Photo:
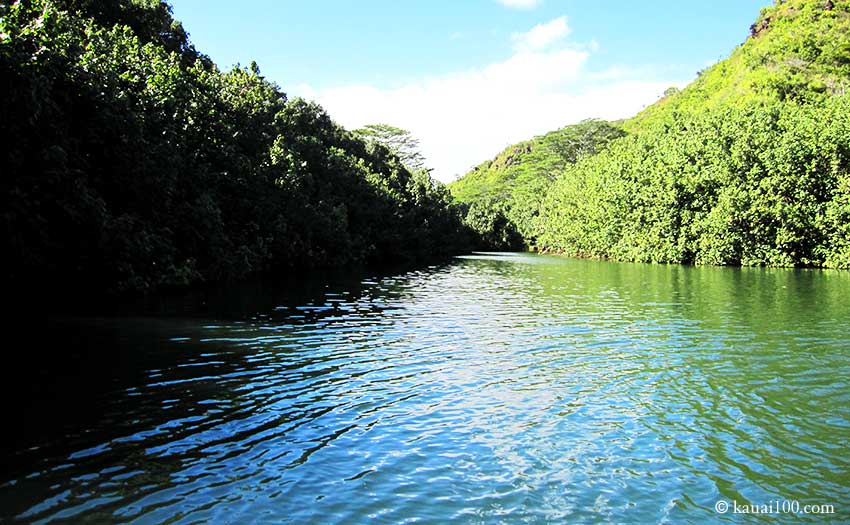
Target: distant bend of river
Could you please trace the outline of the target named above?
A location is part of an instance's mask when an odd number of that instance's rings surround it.
[[[598,523],[849,522],[850,514],[850,272],[682,267],[583,261],[535,255],[493,253],[460,257],[452,262],[402,274],[341,282],[305,283],[305,289],[232,294],[219,314],[142,317],[52,319],[27,337],[32,346],[5,349],[22,353],[50,347],[8,399],[0,490],[0,523],[240,523],[359,524]],[[834,506],[834,515],[733,516],[731,505],[764,505],[779,501]],[[721,499],[731,506],[725,514],[715,509]]]

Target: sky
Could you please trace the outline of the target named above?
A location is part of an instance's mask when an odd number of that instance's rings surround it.
[[[372,123],[386,123],[412,131],[435,178],[448,182],[495,155],[506,146],[587,118],[628,118],[658,99],[668,86],[684,87],[704,68],[725,57],[748,36],[748,28],[769,0],[654,0],[640,2],[620,0],[332,0],[171,0],[175,18],[181,21],[199,51],[208,55],[223,69],[256,61],[265,77],[277,83],[290,97],[299,96],[319,102],[336,122],[351,130]]]

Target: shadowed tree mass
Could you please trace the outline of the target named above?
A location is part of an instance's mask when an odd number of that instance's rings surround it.
[[[431,179],[415,138],[408,131],[377,123],[352,132],[338,126],[316,103],[288,98],[281,88],[263,77],[257,64],[223,71],[195,49],[167,4],[157,0],[4,0],[0,2],[0,107],[3,177],[0,193],[4,282],[11,286],[69,286],[97,292],[134,292],[307,268],[393,261],[413,262],[428,256],[457,254],[471,247],[517,249],[525,247],[573,255],[648,262],[742,265],[850,267],[850,8],[847,1],[789,0],[763,11],[746,41],[726,59],[704,70],[688,88],[667,90],[657,103],[625,122],[584,121],[512,146],[446,188]]]

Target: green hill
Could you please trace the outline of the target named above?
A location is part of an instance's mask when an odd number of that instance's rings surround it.
[[[850,267],[850,97],[846,93],[850,71],[850,3],[846,0],[788,0],[763,10],[751,29],[750,37],[727,58],[700,73],[696,81],[680,92],[673,92],[622,125],[627,135],[562,170],[536,203],[539,213],[524,230],[525,240],[541,250],[584,256],[648,262],[747,265]],[[474,191],[456,192],[452,185],[452,193],[461,201]],[[538,178],[552,176],[538,172]]]
[[[583,157],[594,154],[607,143],[626,134],[618,125],[599,120],[587,120],[508,147],[490,161],[486,161],[472,169],[468,174],[448,185],[452,196],[467,206],[466,223],[481,235],[485,246],[501,249],[517,249],[532,243],[535,235],[534,223],[542,197],[548,188],[568,166]]]
[[[725,59],[698,73],[698,77],[685,89],[650,106],[625,124],[627,130],[636,131],[647,122],[674,111],[698,111],[729,106],[742,107],[756,101],[767,103],[790,100],[801,102],[817,102],[834,95],[843,94],[848,85],[850,74],[850,20],[847,1],[815,0],[780,0],[775,6],[762,9],[758,19],[751,25],[749,37]]]

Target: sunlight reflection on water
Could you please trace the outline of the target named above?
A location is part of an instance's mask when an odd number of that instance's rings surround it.
[[[850,316],[848,273],[629,265],[497,252],[461,257],[452,264],[362,281],[355,287],[327,285],[311,299],[279,304],[243,319],[125,319],[73,324],[73,331],[112,334],[85,342],[134,356],[126,366],[79,379],[112,386],[81,394],[89,411],[84,417],[67,411],[62,425],[40,433],[16,450],[0,498],[2,518],[26,522],[112,523],[214,522],[309,523],[539,523],[700,523],[734,519],[714,513],[714,502],[723,499],[760,503],[779,498],[836,505],[842,521],[850,518],[841,501],[849,489],[850,339],[844,323]],[[801,521],[822,522],[815,516],[796,516]]]

